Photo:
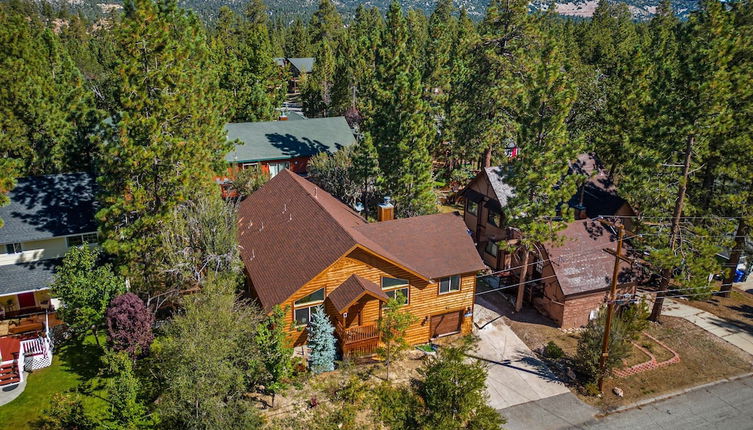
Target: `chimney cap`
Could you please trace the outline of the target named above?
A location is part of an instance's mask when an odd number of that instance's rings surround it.
[[[379,205],[380,207],[389,208],[394,206],[391,203],[391,197],[389,196],[385,196],[384,199],[383,203],[380,203]]]

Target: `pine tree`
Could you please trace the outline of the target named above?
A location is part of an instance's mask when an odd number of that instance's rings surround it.
[[[452,0],[440,0],[430,17],[428,31],[428,40],[423,79],[427,89],[433,96],[429,97],[430,103],[438,115],[441,111],[441,107],[446,95],[450,90],[450,84],[453,77],[451,70],[453,45],[456,41],[457,22],[453,16],[455,10]]]
[[[311,75],[306,80],[301,97],[303,101],[304,114],[309,117],[325,117],[329,116],[329,112],[332,105],[332,93],[335,77],[336,62],[333,50],[329,41],[323,40],[317,50],[316,58]]]
[[[382,173],[379,165],[378,154],[370,134],[366,132],[357,145],[353,155],[352,163],[353,167],[351,171],[353,181],[360,185],[361,189],[361,201],[364,206],[364,210],[367,215],[369,214],[369,203],[378,197],[377,194],[382,181]]]
[[[221,69],[220,85],[231,109],[227,114],[232,121],[256,121],[269,120],[275,117],[277,107],[282,104],[286,90],[282,74],[272,59],[273,50],[270,38],[266,8],[260,0],[254,0],[248,3],[243,19],[226,7],[220,10],[212,46],[214,60]]]
[[[159,267],[161,245],[160,232],[174,207],[201,192],[210,192],[215,185],[211,181],[214,170],[220,167],[225,154],[230,148],[223,133],[222,101],[219,96],[218,76],[211,61],[205,37],[196,18],[179,9],[174,0],[136,0],[126,4],[124,17],[117,30],[119,64],[118,111],[112,116],[112,126],[101,147],[102,156],[98,163],[101,209],[97,215],[102,227],[104,249],[115,256],[123,274],[128,276],[134,289],[148,294],[157,292],[163,287]]]
[[[387,16],[387,29],[377,61],[377,89],[375,97],[376,112],[367,120],[366,127],[374,139],[379,156],[379,165],[383,166],[384,186],[397,203],[396,210],[400,216],[412,216],[436,212],[436,197],[433,191],[432,159],[428,150],[436,131],[432,127],[423,93],[420,71],[413,64],[413,60],[407,48],[406,22],[398,3],[393,1]]]
[[[312,16],[309,25],[310,37],[311,45],[318,46],[324,41],[332,42],[337,39],[340,33],[344,31],[344,27],[342,19],[334,4],[331,0],[320,0],[318,8]]]
[[[74,170],[90,170],[94,153],[91,136],[102,115],[94,109],[92,96],[86,87],[82,76],[57,36],[49,29],[44,28],[36,15],[22,12],[12,3],[0,5],[0,60],[0,115],[0,154],[4,160],[12,160],[20,175],[34,175]]]
[[[292,25],[288,27],[285,42],[285,56],[293,58],[307,57],[312,55],[308,31],[303,21],[297,16]]]
[[[330,321],[322,306],[317,306],[313,311],[310,323],[307,329],[308,335],[308,345],[311,351],[309,358],[309,368],[315,374],[332,371],[334,370],[334,364],[336,353],[334,331],[334,327]]]

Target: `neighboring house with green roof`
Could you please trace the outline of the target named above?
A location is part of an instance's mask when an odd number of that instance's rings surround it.
[[[228,140],[238,143],[224,158],[230,165],[230,172],[252,167],[258,167],[272,178],[286,167],[295,173],[306,174],[308,159],[321,152],[333,153],[338,150],[356,144],[356,138],[344,117],[325,118],[305,119],[294,121],[277,121],[238,123],[230,123],[225,126]]]

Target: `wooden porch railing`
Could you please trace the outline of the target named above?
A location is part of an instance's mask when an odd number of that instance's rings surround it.
[[[338,322],[336,325],[336,331],[339,338],[343,345],[375,339],[379,338],[379,333],[376,324],[348,328],[346,329]]]

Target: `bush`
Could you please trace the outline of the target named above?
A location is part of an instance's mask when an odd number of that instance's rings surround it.
[[[393,430],[414,429],[418,427],[418,423],[417,419],[420,411],[420,402],[417,396],[409,389],[405,387],[395,387],[386,382],[373,389],[372,408],[377,416],[384,425]]]
[[[114,351],[125,351],[132,358],[147,354],[154,337],[152,330],[154,319],[152,315],[138,296],[130,292],[116,297],[112,301],[106,313],[106,321],[108,341]]]
[[[584,385],[582,391],[584,395],[592,397],[596,397],[600,395],[601,393],[596,383],[591,382]]]
[[[82,400],[80,395],[76,394],[63,394],[57,393],[52,398],[51,406],[44,411],[42,418],[35,423],[35,428],[42,430],[86,430],[98,428],[96,423],[85,414]]]
[[[564,351],[553,341],[549,341],[544,349],[544,356],[548,358],[555,359],[559,359],[565,356]]]
[[[624,359],[628,358],[631,351],[631,341],[636,340],[648,324],[647,319],[649,312],[647,303],[641,302],[623,309],[614,316],[609,337],[609,353],[603,373],[599,366],[606,319],[606,307],[601,308],[596,319],[590,321],[579,337],[575,360],[579,371],[585,378],[584,383],[590,383],[595,381],[601,377],[605,377],[611,375],[615,369],[622,367]]]
[[[268,175],[264,174],[258,166],[252,167],[243,169],[238,172],[232,182],[232,186],[238,193],[241,198],[244,198],[248,196],[265,184],[269,179]]]

